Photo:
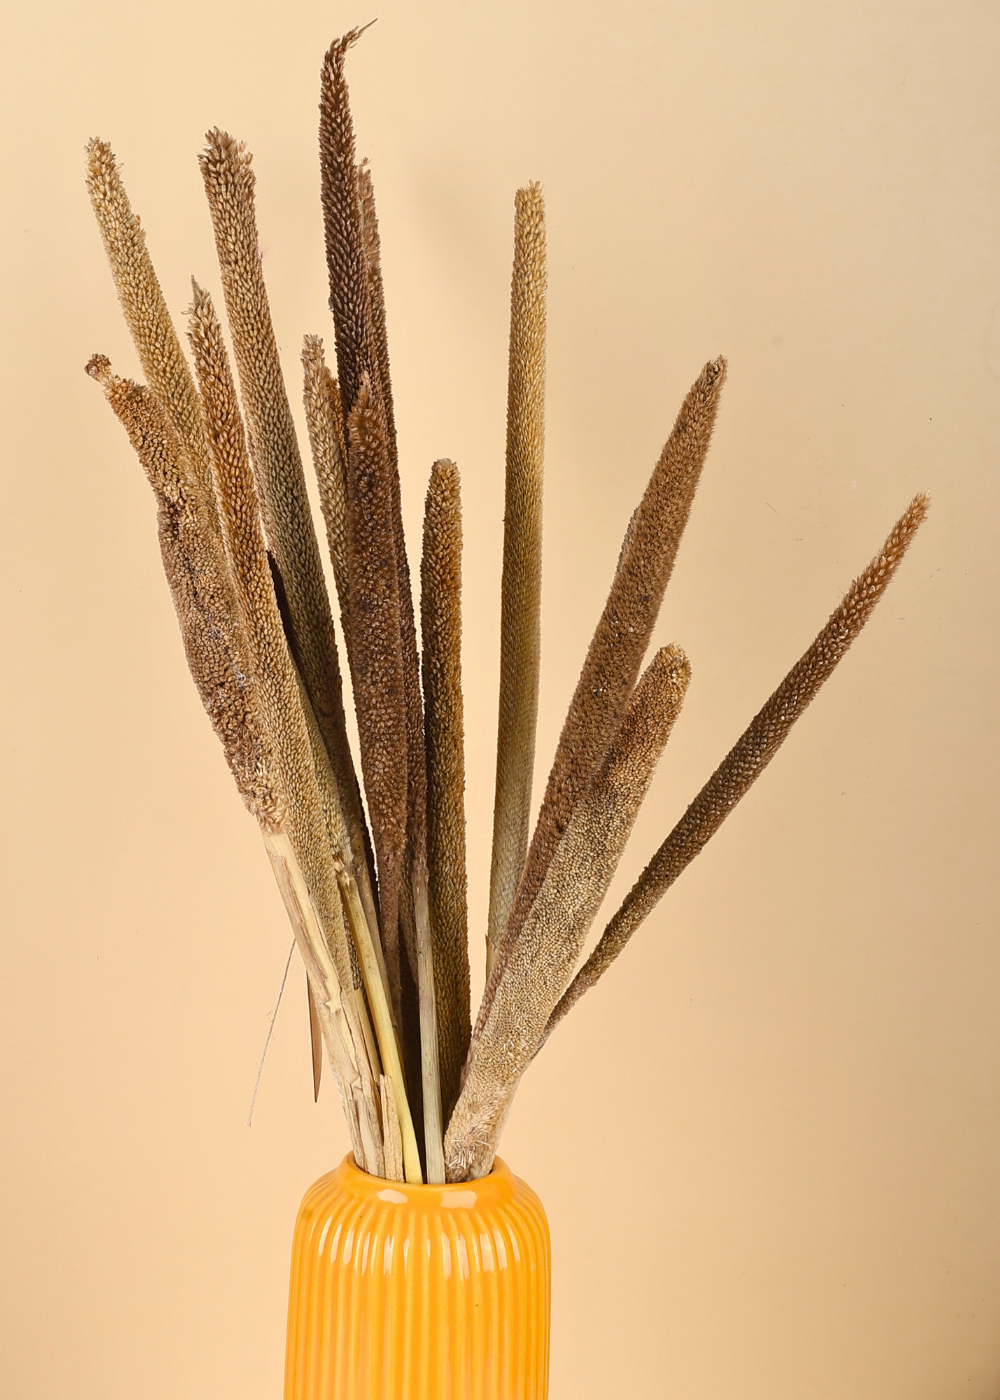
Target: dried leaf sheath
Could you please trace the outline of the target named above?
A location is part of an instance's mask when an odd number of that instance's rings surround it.
[[[560,737],[522,879],[508,923],[498,961],[486,986],[474,1037],[485,1022],[503,963],[523,924],[578,799],[613,738],[645,654],[687,520],[710,441],[726,367],[722,358],[707,364],[687,396],[630,525],[608,599],[594,635]]]
[[[485,1027],[473,1046],[463,1087],[446,1135],[446,1165],[451,1181],[481,1176],[489,1171],[518,1080],[533,1056],[553,1006],[572,973],[591,924],[604,897],[682,703],[690,675],[687,659],[678,647],[667,647],[658,652],[634,691],[618,733],[598,774],[579,802],[518,941],[507,960]]]
[[[429,891],[437,1000],[442,1105],[445,1123],[457,1098],[471,1032],[466,859],[464,724],[461,679],[461,565],[462,535],[459,472],[454,463],[442,459],[433,465],[426,499],[421,574],[421,622],[428,786],[428,845]]]
[[[543,196],[537,183],[516,192],[514,256],[511,297],[503,564],[501,592],[501,649],[496,781],[487,942],[487,978],[492,971],[523,869],[528,840],[539,692],[546,305],[546,252]]]
[[[342,803],[350,824],[354,867],[362,884],[366,884],[362,808],[346,731],[336,639],[295,432],[282,375],[261,268],[254,202],[255,179],[250,154],[243,145],[217,129],[208,132],[208,146],[199,158],[213,224],[228,315],[253,451],[254,468],[266,534],[286,596],[295,657],[327,749]]]
[[[790,731],[866,623],[892,577],[928,509],[928,496],[918,494],[893,528],[878,555],[853,584],[814,642],[777,688],[692,803],[647,866],[606,929],[597,946],[555,1008],[546,1029],[546,1037],[585,992],[597,982],[674,881],[702,849],[770,761]]]
[[[176,611],[189,668],[245,805],[265,827],[279,825],[286,814],[276,764],[261,706],[261,691],[251,667],[247,639],[217,527],[217,515],[209,512],[203,485],[165,413],[148,389],[113,375],[107,357],[94,355],[86,371],[100,383],[111,406],[127,432],[153,490],[158,510],[158,528],[162,561]]]

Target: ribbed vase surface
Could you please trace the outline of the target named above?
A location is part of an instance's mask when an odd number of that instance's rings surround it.
[[[284,1400],[534,1400],[547,1397],[550,1290],[550,1247],[547,1221],[539,1198],[498,1159],[489,1177],[458,1185],[416,1187],[378,1179],[358,1170],[349,1156],[336,1170],[319,1179],[305,1195],[297,1219],[293,1243]]]

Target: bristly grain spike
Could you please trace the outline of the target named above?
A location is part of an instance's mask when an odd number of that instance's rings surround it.
[[[353,992],[355,977],[330,840],[348,841],[333,782],[324,783],[324,755],[311,705],[289,650],[260,521],[260,509],[237,398],[220,325],[208,293],[194,284],[188,336],[195,362],[224,540],[255,671],[262,677],[262,706],[287,801],[285,822],[276,832],[265,832],[265,841],[313,983],[317,1006],[335,1068],[338,1038],[344,1040],[352,1067],[349,1081],[343,1082],[346,1062],[340,1054],[341,1092],[347,1100],[357,1088],[374,1111],[376,1089]],[[372,1118],[366,1113],[366,1132]]]
[[[204,434],[196,388],[154,270],[139,217],[133,212],[120,177],[120,169],[110,145],[94,137],[87,145],[87,186],[115,283],[119,301],[151,392],[183,447],[191,476],[201,489],[205,531],[218,532],[208,447]]]
[[[443,1118],[446,1123],[458,1094],[471,1031],[466,855],[464,720],[461,675],[461,610],[462,532],[459,470],[454,463],[443,458],[433,464],[425,504],[421,581],[422,656],[428,784],[428,844],[429,896],[435,977]]]
[[[85,369],[101,385],[112,409],[125,428],[156,498],[161,556],[181,632],[189,668],[245,805],[263,826],[278,826],[285,817],[285,799],[264,713],[261,682],[251,665],[248,641],[218,527],[213,498],[209,504],[202,481],[165,411],[147,388],[114,375],[106,357],[95,354]]]
[[[375,368],[372,340],[369,280],[364,244],[353,125],[344,70],[345,55],[361,33],[355,28],[333,42],[325,55],[321,73],[320,128],[321,193],[331,309],[336,337],[337,372],[345,420],[354,408],[364,374],[373,375]]]
[[[411,582],[403,535],[397,456],[386,336],[378,230],[370,174],[358,164],[343,60],[359,34],[355,29],[333,43],[325,56],[321,78],[320,119],[321,194],[340,393],[347,430],[347,484],[351,618],[356,614],[354,570],[359,554],[353,538],[359,495],[369,495],[368,508],[380,512],[371,529],[383,538],[383,617],[395,613],[406,742],[399,750],[406,764],[404,833],[398,876],[393,870],[390,890],[380,889],[383,936],[402,1031],[411,1090],[420,1077],[414,1075],[419,1037],[416,1024],[417,937],[414,919],[414,881],[426,847],[426,780],[421,693]],[[351,428],[363,419],[367,422],[368,485],[358,480]],[[363,646],[352,625],[345,631],[356,699],[365,688],[364,663],[353,652]],[[374,498],[368,490],[375,454],[382,487]],[[401,965],[393,940],[405,947],[406,965]],[[372,799],[366,767],[365,780],[371,811]],[[389,588],[388,567],[395,571],[395,582]],[[380,887],[384,885],[379,856]],[[388,926],[397,917],[398,929]]]
[[[350,619],[349,584],[349,555],[347,539],[347,465],[343,418],[338,386],[325,362],[321,337],[306,335],[301,356],[304,374],[303,398],[314,469],[317,480],[345,638]],[[351,786],[343,805],[351,836],[352,867],[370,927],[377,932],[376,879],[372,846],[362,806],[360,791],[352,762],[344,781]]]
[[[493,970],[527,854],[539,692],[546,311],[546,255],[544,201],[538,183],[519,190],[515,202],[514,256],[511,289],[503,565],[501,591],[501,645],[497,757],[486,958],[487,980]]]
[[[670,576],[710,442],[726,368],[722,357],[706,364],[686,398],[640,502],[632,518],[605,608],[599,620],[562,730],[522,876],[493,971],[487,983],[472,1040],[485,1024],[506,957],[516,942],[579,797],[608,750],[634,686]]]
[[[664,894],[716,831],[770,761],[790,731],[862,629],[893,576],[928,510],[929,498],[921,492],[913,500],[893,528],[879,553],[853,584],[816,639],[770,697],[660,847],[608,925],[597,946],[554,1009],[545,1033],[546,1037],[585,992],[597,982]]]
[[[578,803],[520,936],[508,957],[483,1031],[473,1044],[459,1100],[449,1123],[446,1138],[446,1167],[452,1181],[487,1174],[519,1080],[534,1054],[551,1011],[571,975],[592,922],[605,895],[684,698],[691,673],[687,658],[673,645],[658,652],[637,685],[604,762]]]
[[[398,934],[399,889],[406,841],[407,807],[407,728],[399,618],[398,578],[395,563],[383,423],[366,379],[347,421],[349,593],[350,613],[347,628],[364,779],[378,868],[380,907],[383,946],[397,1023],[402,1034],[400,956]]]
[[[199,160],[213,225],[227,310],[253,453],[253,466],[268,546],[274,557],[285,590],[295,659],[326,747],[352,837],[352,864],[360,874],[366,858],[363,836],[364,817],[346,730],[337,645],[294,426],[283,379],[261,268],[255,206],[255,177],[250,153],[243,144],[217,128],[207,132],[207,144]]]
[[[325,361],[322,337],[315,335],[305,335],[301,357],[303,372],[303,400],[313,462],[327,534],[328,547],[338,596],[342,625],[346,625],[349,612],[348,583],[346,453],[342,407],[338,385]]]

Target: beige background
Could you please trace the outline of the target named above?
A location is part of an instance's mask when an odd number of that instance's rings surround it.
[[[544,181],[549,209],[550,328],[543,681],[539,785],[632,508],[685,390],[709,355],[731,359],[717,436],[657,636],[684,644],[695,672],[686,707],[616,884],[618,896],[919,488],[933,493],[933,513],[871,626],[751,796],[673,891],[613,973],[558,1033],[522,1087],[502,1150],[547,1204],[554,1247],[553,1400],[629,1395],[698,1400],[992,1400],[1000,1394],[1000,950],[997,935],[997,444],[1000,353],[997,7],[983,0],[624,4],[380,0],[377,24],[349,63],[361,149],[372,157],[379,198],[408,524],[414,538],[429,462],[445,453],[459,460],[466,492],[468,796],[474,960],[480,981],[496,706],[507,302],[513,190],[528,177]],[[207,125],[224,124],[255,150],[265,271],[295,407],[301,332],[328,331],[315,146],[317,74],[325,43],[372,8],[250,0],[98,8],[63,2],[5,9],[4,138],[4,718],[0,1389],[9,1400],[272,1400],[280,1394],[287,1260],[297,1199],[347,1148],[332,1087],[312,1106],[302,970],[295,960],[248,1131],[247,1109],[290,938],[253,824],[243,812],[187,675],[157,555],[151,500],[122,432],[81,367],[96,348],[137,372],[83,188],[83,143],[96,132],[114,143],[174,313],[185,308],[190,273],[219,288],[195,156]]]

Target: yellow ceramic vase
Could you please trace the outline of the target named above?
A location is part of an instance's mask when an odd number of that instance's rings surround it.
[[[545,1214],[537,1195],[498,1159],[489,1177],[459,1185],[411,1186],[375,1178],[357,1169],[349,1156],[336,1170],[319,1179],[306,1193],[298,1214],[293,1242],[284,1400],[546,1400],[548,1370],[550,1289],[550,1239]]]

